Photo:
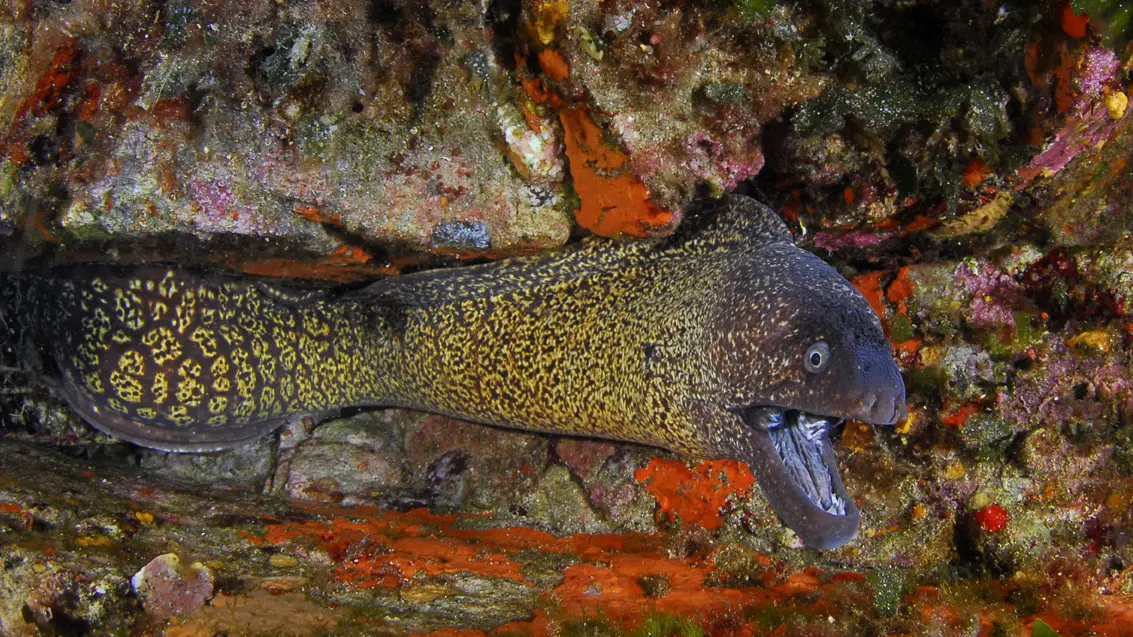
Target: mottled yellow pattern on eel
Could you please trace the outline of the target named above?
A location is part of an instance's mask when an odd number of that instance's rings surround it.
[[[127,435],[140,444],[190,449],[204,436],[201,448],[222,446],[228,434],[240,441],[255,435],[247,426],[293,414],[354,405],[401,405],[499,425],[626,439],[696,452],[704,451],[688,419],[692,405],[674,404],[709,382],[708,371],[686,359],[674,370],[672,352],[707,345],[701,318],[687,303],[704,281],[672,277],[656,295],[634,295],[646,276],[668,279],[659,262],[643,269],[620,269],[616,278],[603,268],[547,282],[499,281],[478,267],[433,286],[429,300],[400,298],[398,290],[356,299],[297,294],[260,283],[201,277],[190,272],[151,268],[117,272],[105,269],[92,279],[58,278],[54,305],[60,309],[61,358],[70,394],[94,408],[94,423],[122,435],[98,419],[121,419],[147,427],[160,438]],[[603,253],[589,245],[573,255],[588,260]],[[185,444],[168,444],[180,432],[187,434]],[[603,302],[620,296],[633,301],[621,304]],[[681,317],[663,323],[641,317]]]
[[[861,295],[829,266],[793,245],[789,232],[772,211],[742,196],[703,203],[673,237],[642,242],[588,241],[553,254],[390,278],[359,291],[298,292],[262,282],[200,275],[166,268],[74,268],[43,274],[0,274],[0,319],[9,330],[4,352],[35,358],[36,345],[48,352],[62,378],[61,391],[72,406],[97,428],[142,445],[181,451],[220,449],[245,443],[279,426],[285,417],[355,405],[404,406],[494,425],[632,441],[690,454],[747,459],[763,483],[800,481],[808,495],[791,491],[775,506],[796,529],[814,526],[813,544],[834,545],[853,535],[858,516],[836,477],[822,468],[831,461],[826,421],[848,416],[888,425],[904,414],[904,389],[878,321]],[[784,427],[783,414],[811,414]]]
[[[372,326],[358,319],[357,308],[351,303],[325,303],[317,293],[294,293],[261,284],[225,279],[205,279],[190,273],[150,267],[130,269],[104,268],[72,269],[44,278],[24,276],[24,304],[36,322],[23,330],[43,331],[41,340],[54,347],[54,357],[62,375],[64,394],[94,425],[140,444],[184,451],[232,446],[279,424],[283,416],[361,403],[376,384],[376,369],[369,362],[377,353]]]
[[[258,281],[212,277],[163,268],[74,268],[38,279],[27,293],[38,330],[55,349],[70,399],[96,411],[85,414],[94,424],[145,445],[183,449],[226,447],[246,440],[285,416],[353,405],[399,405],[491,424],[634,441],[692,453],[712,453],[717,446],[711,424],[721,409],[759,401],[759,386],[771,388],[799,372],[797,346],[780,335],[798,331],[798,325],[827,296],[840,313],[857,293],[822,262],[790,245],[790,236],[773,212],[742,197],[717,202],[673,238],[644,242],[589,241],[546,257],[520,258],[481,266],[428,272],[382,281],[359,293],[298,292]],[[785,245],[798,263],[784,261],[773,249]],[[825,267],[812,287],[813,271],[797,265]],[[137,425],[128,432],[115,431],[122,420]],[[823,290],[832,274],[836,290]],[[800,290],[783,293],[784,282]]]
[[[470,279],[446,276],[436,295],[459,297],[448,304],[427,300],[421,308],[408,308],[398,339],[401,344],[379,362],[391,398],[397,403],[472,420],[515,427],[628,440],[699,453],[706,451],[691,417],[696,412],[695,397],[709,394],[713,377],[704,356],[688,357],[687,352],[707,351],[714,336],[705,330],[712,308],[692,301],[722,273],[705,263],[696,277],[678,276],[680,261],[652,259],[644,249],[627,262],[625,249],[612,254],[590,244],[572,255],[582,269],[568,276],[541,271],[517,273],[517,279],[502,283],[491,278],[495,273],[474,270]],[[479,290],[481,281],[496,281]]]
[[[174,426],[242,424],[291,411],[350,404],[358,400],[357,385],[329,380],[372,377],[373,370],[365,364],[365,330],[340,308],[316,302],[294,307],[251,286],[230,282],[217,285],[169,271],[109,281],[96,277],[80,290],[67,281],[63,292],[85,307],[86,316],[73,360],[75,379],[89,396],[107,396],[106,403],[117,415],[142,421],[161,420]]]

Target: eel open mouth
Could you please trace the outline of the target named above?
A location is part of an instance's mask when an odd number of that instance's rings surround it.
[[[812,503],[833,515],[846,515],[846,497],[836,492],[835,481],[836,467],[826,465],[822,452],[823,442],[829,431],[840,423],[842,419],[830,420],[795,410],[783,412],[776,411],[771,414],[772,421],[767,427],[776,451],[793,479]]]
[[[745,410],[743,414],[752,455],[749,463],[769,503],[786,525],[796,532],[805,544],[823,550],[835,548],[855,536],[860,520],[860,513],[841,482],[828,432],[840,423],[842,419],[771,407],[753,407]]]

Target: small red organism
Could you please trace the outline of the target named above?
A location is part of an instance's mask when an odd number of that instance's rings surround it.
[[[887,331],[888,327],[885,317],[885,307],[883,301],[883,295],[881,283],[881,278],[889,272],[883,270],[862,274],[857,276],[850,281],[866,299],[871,307],[878,316]]]
[[[544,49],[538,53],[538,60],[542,69],[547,76],[556,81],[563,81],[570,77],[570,68],[560,52],[554,49]]]
[[[1077,15],[1070,3],[1066,2],[1062,6],[1060,13],[1060,24],[1064,32],[1068,35],[1076,39],[1083,39],[1088,33],[1088,24],[1091,16],[1088,12],[1084,12],[1080,15]]]
[[[980,406],[971,403],[967,403],[962,405],[955,411],[946,410],[946,412],[941,414],[941,421],[946,425],[950,427],[959,427],[963,425],[969,416],[980,411]]]
[[[965,188],[971,189],[975,188],[981,184],[986,176],[991,172],[982,159],[978,157],[974,157],[969,162],[963,172],[962,177],[962,183]]]
[[[1005,529],[1009,521],[1010,517],[1006,509],[997,503],[992,503],[980,509],[974,513],[974,518],[982,530],[988,533],[998,533]]]

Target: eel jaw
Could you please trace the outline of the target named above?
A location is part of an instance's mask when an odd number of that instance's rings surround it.
[[[855,536],[860,522],[860,513],[845,489],[840,478],[828,433],[841,419],[770,407],[751,407],[743,413],[748,462],[773,510],[800,538],[806,545],[822,550],[837,548]]]

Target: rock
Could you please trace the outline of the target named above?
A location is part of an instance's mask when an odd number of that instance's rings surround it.
[[[146,613],[157,619],[165,619],[172,616],[191,612],[203,606],[213,593],[214,579],[209,568],[199,562],[195,562],[184,568],[177,554],[169,553],[157,556],[131,577],[131,586],[141,601]]]
[[[561,466],[552,466],[544,475],[533,491],[522,500],[528,515],[539,524],[547,527],[557,534],[592,533],[608,532],[609,526],[598,517],[590,506],[585,494],[566,468]]]
[[[408,475],[398,430],[374,414],[365,413],[351,418],[327,423],[317,428],[310,440],[298,446],[290,458],[283,488],[292,498],[340,502],[347,500],[372,502],[395,490],[405,488]]]
[[[581,481],[587,482],[609,457],[615,452],[616,448],[612,443],[606,442],[564,437],[556,440],[554,444],[554,450],[556,454]]]

